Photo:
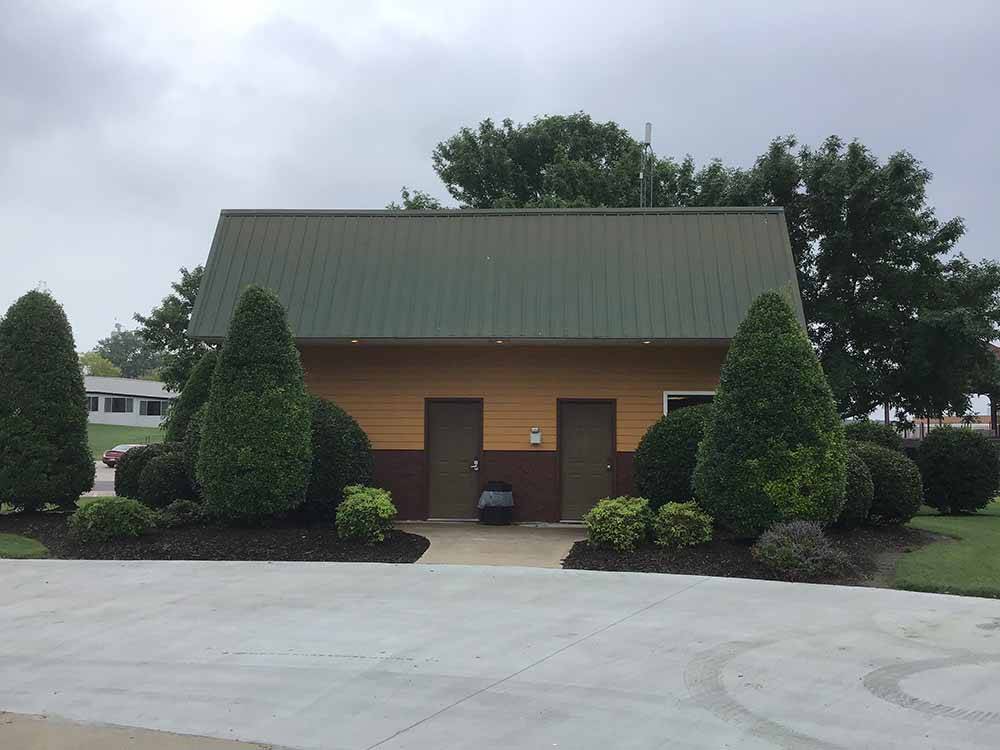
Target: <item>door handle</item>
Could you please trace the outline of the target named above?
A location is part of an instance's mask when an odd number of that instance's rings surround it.
[[[471,470],[475,472],[479,472],[479,459],[477,458],[478,459],[474,459],[470,467]]]
[[[612,463],[609,461],[606,466],[606,470],[609,472],[612,471]]]

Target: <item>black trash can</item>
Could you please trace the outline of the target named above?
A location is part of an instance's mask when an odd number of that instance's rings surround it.
[[[512,487],[509,483],[490,480],[487,484],[478,501],[479,519],[481,523],[492,525],[510,525],[513,521],[513,498]]]

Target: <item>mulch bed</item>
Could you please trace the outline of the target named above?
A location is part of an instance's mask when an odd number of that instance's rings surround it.
[[[752,559],[750,541],[719,537],[710,543],[675,551],[649,544],[627,554],[590,546],[586,541],[576,542],[563,563],[563,568],[609,571],[647,572],[779,580],[791,580],[773,572]],[[906,527],[864,528],[849,531],[830,530],[828,535],[832,543],[847,554],[854,569],[837,578],[824,578],[813,582],[846,585],[888,585],[896,557],[942,538],[937,535]]]
[[[414,563],[430,545],[426,537],[394,530],[382,544],[369,545],[340,541],[331,522],[276,521],[260,527],[236,528],[217,526],[199,526],[161,530],[136,539],[120,539],[103,543],[77,544],[67,536],[67,514],[53,512],[0,514],[0,531],[35,538],[47,547],[51,557],[67,559],[158,560],[316,561]]]

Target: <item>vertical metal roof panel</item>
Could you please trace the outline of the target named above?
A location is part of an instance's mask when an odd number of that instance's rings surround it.
[[[768,289],[787,288],[801,321],[802,311],[783,211],[771,208],[617,209],[401,212],[373,211],[224,211],[220,217],[189,331],[195,338],[223,338],[241,289],[253,283],[273,289],[285,303],[293,330],[299,339],[561,339],[584,340],[722,339],[731,337],[754,297]]]

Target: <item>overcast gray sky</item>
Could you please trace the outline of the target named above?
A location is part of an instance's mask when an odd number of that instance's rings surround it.
[[[936,174],[930,195],[940,217],[965,216],[969,230],[960,248],[973,259],[1000,255],[997,176],[1000,63],[1000,2],[947,2],[583,2],[471,3],[467,2],[266,2],[262,0],[50,3],[39,0],[3,0],[0,6],[0,250],[5,261],[0,283],[0,309],[42,281],[66,307],[80,351],[90,348],[119,321],[130,327],[133,312],[146,312],[165,295],[180,266],[204,262],[221,208],[357,208],[385,206],[405,184],[448,198],[431,167],[430,154],[437,141],[488,116],[526,121],[536,115],[586,111],[599,120],[615,120],[638,136],[646,119],[653,122],[656,153],[749,165],[775,135],[791,133],[812,144],[831,134],[860,139],[881,155],[908,148]]]

